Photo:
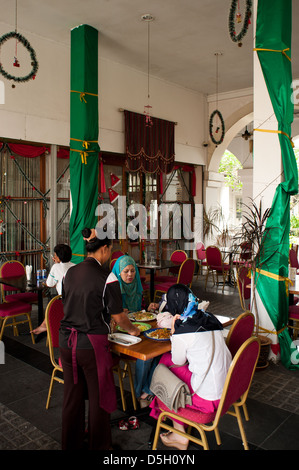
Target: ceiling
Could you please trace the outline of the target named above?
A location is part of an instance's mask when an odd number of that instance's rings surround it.
[[[26,37],[28,32],[70,45],[70,30],[81,24],[88,24],[99,30],[99,55],[143,72],[148,73],[148,23],[141,20],[142,15],[149,13],[156,18],[150,25],[150,43],[149,68],[150,74],[183,87],[208,94],[214,94],[216,90],[216,52],[223,53],[218,58],[218,93],[251,87],[253,83],[253,24],[250,25],[241,48],[229,38],[228,17],[232,0],[72,0],[17,0],[17,30]],[[6,31],[7,26],[15,30],[16,0],[0,0],[2,30]],[[293,77],[299,77],[299,30],[293,26],[292,55]],[[293,25],[299,18],[299,0],[293,0]],[[244,10],[245,0],[240,0],[240,8]]]

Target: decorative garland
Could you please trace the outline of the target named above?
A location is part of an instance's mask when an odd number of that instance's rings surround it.
[[[250,24],[251,11],[252,7],[252,0],[246,0],[246,8],[245,17],[243,22],[243,26],[239,34],[238,35],[236,34],[235,21],[235,17],[237,4],[239,0],[232,0],[232,2],[229,15],[229,33],[231,38],[233,42],[238,42],[239,47],[243,46],[241,41],[246,34],[248,29],[248,25]]]
[[[35,52],[26,38],[20,34],[16,32],[11,32],[7,33],[0,38],[0,47],[8,40],[12,38],[16,38],[28,51],[30,53],[32,69],[28,75],[21,77],[17,77],[6,72],[0,62],[0,72],[3,76],[9,80],[12,80],[16,82],[25,82],[35,78],[38,68],[38,64]]]
[[[224,139],[225,131],[225,126],[224,121],[222,115],[220,111],[216,109],[216,110],[213,111],[210,117],[209,124],[209,132],[211,139],[212,140],[214,144],[218,145],[222,143]],[[214,138],[213,131],[213,122],[214,118],[217,114],[221,122],[221,135],[219,140],[217,140]],[[216,132],[218,132],[219,129],[217,128]]]

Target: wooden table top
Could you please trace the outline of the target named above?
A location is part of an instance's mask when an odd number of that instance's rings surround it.
[[[139,337],[142,339],[139,343],[128,346],[110,342],[110,347],[112,351],[119,354],[123,354],[133,358],[140,359],[145,361],[161,355],[171,350],[171,340],[164,341],[160,341],[154,340],[147,338],[142,332]],[[228,317],[222,317],[223,319],[222,323],[224,327],[231,325],[235,319]],[[156,321],[151,321],[152,328],[158,327]],[[221,316],[216,315],[218,319],[221,320]]]
[[[145,361],[161,355],[171,350],[171,344],[170,340],[164,341],[160,341],[154,340],[147,338],[142,332],[140,335],[141,342],[128,346],[123,345],[112,342],[110,344],[111,351],[129,356],[134,358],[143,360]],[[156,321],[151,321],[152,328],[158,327]]]

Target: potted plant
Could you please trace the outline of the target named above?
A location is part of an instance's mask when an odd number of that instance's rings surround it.
[[[258,206],[252,199],[251,205],[242,204],[246,209],[243,214],[243,221],[240,232],[235,235],[233,241],[233,249],[236,254],[239,249],[240,245],[245,244],[251,247],[250,257],[247,261],[247,264],[250,269],[252,282],[251,283],[251,303],[256,320],[254,334],[260,339],[261,345],[261,351],[258,363],[257,368],[267,367],[270,347],[272,340],[266,336],[260,334],[260,326],[258,310],[256,298],[256,288],[259,276],[260,269],[262,269],[262,262],[267,246],[266,241],[269,235],[271,228],[267,227],[267,220],[270,214],[270,208],[267,208],[264,212],[262,209],[262,203],[261,200]]]

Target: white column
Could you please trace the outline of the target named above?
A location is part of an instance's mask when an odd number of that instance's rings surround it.
[[[51,153],[50,176],[50,189],[51,187],[50,194],[50,254],[53,255],[53,250],[57,242],[57,235],[56,231],[57,223],[57,186],[56,182],[57,176],[57,145],[51,145]]]
[[[263,212],[268,208],[272,206],[272,201],[277,185],[282,181],[283,171],[280,146],[278,134],[258,131],[254,130],[253,163],[253,198],[258,207],[261,199]],[[277,130],[278,126],[260,64],[257,53],[254,53],[254,129],[273,130]],[[256,292],[257,298],[257,304],[260,326],[269,331],[275,331],[274,326],[262,302]],[[254,0],[254,29],[256,28],[257,0]],[[278,343],[277,334],[268,335],[274,344]],[[274,355],[272,359],[278,358]]]

